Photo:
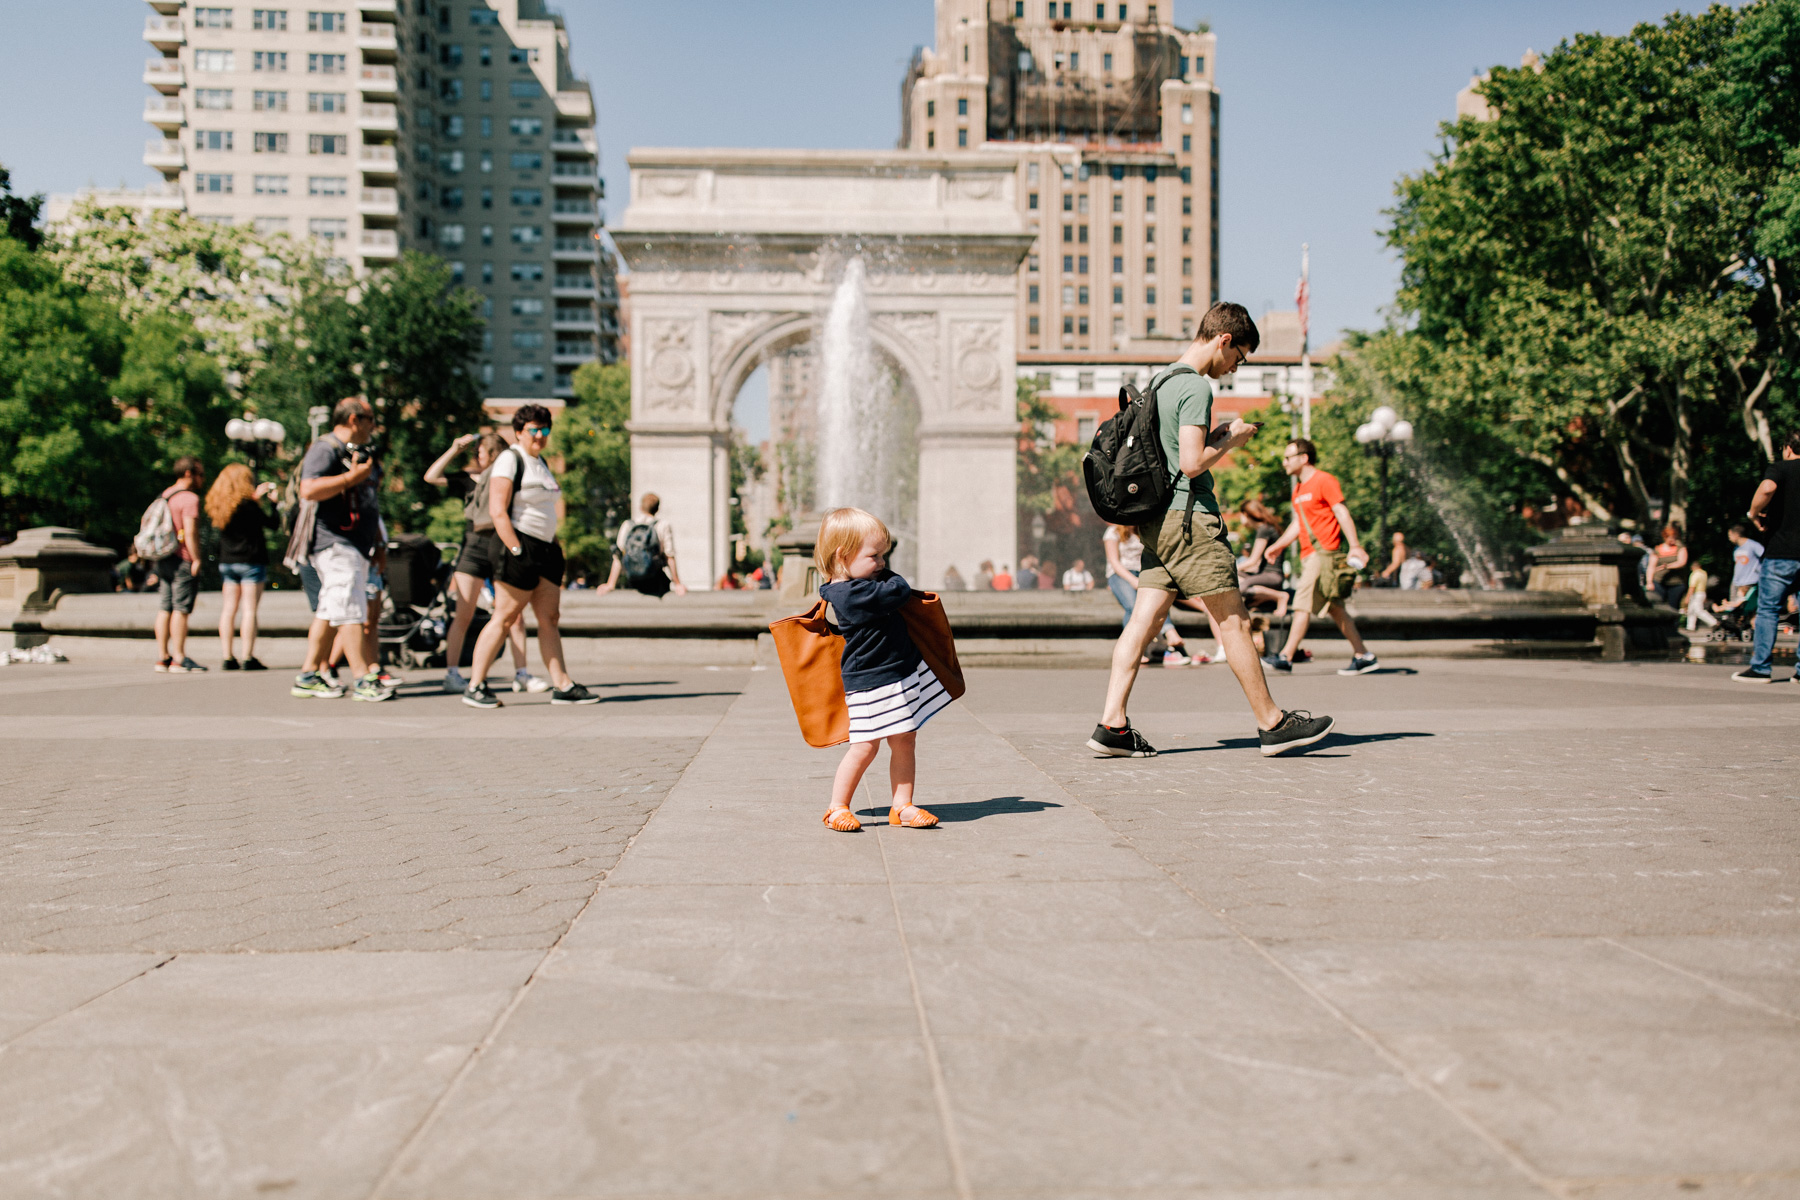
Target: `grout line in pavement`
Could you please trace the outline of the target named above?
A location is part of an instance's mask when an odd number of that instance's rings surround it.
[[[712,736],[710,732],[664,795],[662,800],[626,842],[613,866],[601,874],[590,895],[494,1019],[484,1037],[474,1046],[422,1118],[402,1142],[369,1193],[368,1200],[378,1200],[393,1181],[415,1147],[421,1144],[446,1109],[463,1082],[494,1044],[508,1021],[521,1004],[547,964],[556,956],[564,942],[604,889],[611,875],[660,813],[699,759]],[[714,726],[713,734],[745,696],[741,692]]]
[[[4,1053],[14,1042],[55,1021],[79,1011],[87,1006],[137,980],[142,978],[174,961],[180,954],[168,954],[159,960],[125,979],[90,996],[74,1007],[46,1018],[15,1033],[0,1043],[0,1054]]]
[[[1598,940],[1694,981],[1740,1004],[1752,1007],[1787,1020],[1800,1022],[1800,1016],[1690,970],[1609,937],[1602,937]]]
[[[1552,1196],[1570,1200],[1572,1194],[1564,1184],[1538,1170],[1529,1160],[1453,1102],[1377,1037],[1275,957],[1265,946],[1238,926],[1225,912],[1210,905],[1171,870],[1142,853],[1133,834],[1116,829],[1090,805],[1067,790],[970,709],[969,715],[995,738],[1008,746],[1025,764],[1074,805],[1086,811],[1199,906],[1221,923],[1225,928],[1392,1067],[1412,1087],[1439,1106],[1505,1160],[1526,1179]]]
[[[878,830],[874,835],[879,849],[899,939],[908,974],[913,1004],[925,1053],[941,1130],[956,1192],[960,1200],[972,1200],[973,1193],[969,1183],[954,1125],[945,1077],[923,999],[882,834]],[[874,808],[873,795],[866,778],[858,784]]]

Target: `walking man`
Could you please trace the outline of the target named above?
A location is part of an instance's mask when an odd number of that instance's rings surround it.
[[[1121,757],[1152,757],[1158,752],[1130,724],[1126,709],[1144,652],[1178,598],[1198,598],[1218,626],[1219,642],[1256,718],[1262,755],[1275,755],[1318,742],[1333,729],[1332,718],[1279,709],[1270,695],[1251,634],[1249,617],[1239,592],[1234,554],[1226,537],[1209,470],[1232,450],[1248,443],[1258,427],[1240,420],[1211,430],[1212,387],[1209,381],[1235,372],[1259,343],[1259,331],[1242,305],[1221,302],[1207,311],[1188,350],[1149,383],[1156,406],[1163,453],[1174,477],[1174,491],[1164,516],[1141,528],[1143,555],[1131,616],[1115,646],[1104,712],[1087,745],[1100,754]]]
[[[1751,660],[1747,668],[1731,677],[1747,684],[1772,682],[1772,655],[1779,622],[1788,597],[1800,589],[1800,429],[1787,436],[1779,460],[1769,464],[1747,511],[1750,522],[1764,534]],[[1791,678],[1800,684],[1800,668]]]
[[[1285,472],[1295,478],[1292,523],[1267,553],[1274,560],[1296,539],[1301,540],[1302,568],[1291,613],[1289,634],[1282,652],[1266,654],[1262,661],[1276,671],[1289,672],[1313,617],[1329,615],[1354,651],[1350,666],[1338,670],[1340,675],[1361,675],[1380,669],[1376,656],[1369,652],[1342,600],[1349,595],[1354,572],[1367,565],[1368,557],[1359,544],[1357,531],[1337,478],[1316,467],[1316,448],[1311,441],[1302,437],[1287,444],[1282,462]],[[1340,549],[1347,540],[1349,550]]]
[[[311,564],[319,576],[319,597],[311,630],[306,667],[293,685],[292,695],[319,698],[342,696],[342,690],[318,673],[334,656],[330,636],[349,663],[357,680],[352,696],[355,700],[379,702],[394,699],[395,691],[384,683],[365,653],[364,628],[370,609],[367,594],[371,564],[383,571],[387,561],[377,500],[380,474],[369,443],[376,425],[371,405],[360,396],[341,399],[333,409],[333,429],[310,446],[301,465],[300,497],[317,504],[311,542]]]
[[[658,518],[660,499],[655,493],[645,493],[640,500],[640,517],[623,523],[615,540],[611,568],[607,581],[595,590],[602,595],[617,587],[623,573],[625,586],[659,598],[672,590],[678,596],[685,596],[688,590],[679,577],[673,531],[669,523]]]
[[[177,540],[176,551],[150,564],[161,582],[155,628],[158,672],[179,673],[205,672],[207,668],[188,657],[185,647],[188,627],[198,591],[199,555],[198,522],[204,473],[198,459],[185,455],[174,463],[175,483],[162,493]]]

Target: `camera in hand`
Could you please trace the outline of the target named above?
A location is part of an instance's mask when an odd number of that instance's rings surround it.
[[[358,444],[353,444],[346,447],[351,455],[351,461],[356,464],[373,461],[378,461],[382,448],[378,437],[372,437],[369,441]]]

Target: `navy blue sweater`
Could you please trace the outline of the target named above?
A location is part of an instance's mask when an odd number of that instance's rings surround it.
[[[820,596],[833,606],[845,644],[842,660],[843,681],[847,692],[865,691],[907,679],[923,660],[906,630],[900,609],[913,593],[905,578],[885,570],[868,579],[832,582],[821,586]]]

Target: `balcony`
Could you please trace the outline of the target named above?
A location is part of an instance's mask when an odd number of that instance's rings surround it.
[[[145,98],[144,121],[165,130],[177,129],[185,123],[185,112],[183,103],[178,96],[164,96],[158,95]]]
[[[185,199],[177,180],[166,180],[162,185],[150,187],[145,190],[144,204],[147,209],[180,211],[185,209]]]
[[[363,13],[398,15],[399,9],[398,0],[360,0],[356,7]]]
[[[591,94],[586,90],[574,90],[558,91],[555,95],[557,111],[560,116],[579,119],[591,122],[595,116]]]
[[[591,340],[576,342],[557,342],[553,350],[553,362],[558,365],[577,365],[584,362],[591,361],[597,357],[597,352]]]
[[[555,131],[552,140],[552,147],[557,154],[593,156],[598,154],[597,140],[594,131],[590,129],[559,129]]]
[[[358,244],[360,252],[365,259],[396,259],[399,255],[398,233],[392,230],[365,230],[361,232]]]
[[[559,200],[552,205],[555,218],[559,223],[580,223],[593,224],[598,222],[598,213],[591,201],[571,200]]]
[[[568,309],[558,308],[555,312],[552,323],[556,332],[576,332],[597,333],[598,323],[590,309]]]
[[[182,22],[178,17],[154,15],[147,17],[142,39],[162,50],[172,51],[185,43],[185,30]]]
[[[394,103],[362,103],[359,108],[357,124],[359,129],[369,132],[396,132],[398,128],[398,109]]]
[[[552,176],[557,182],[558,186],[595,186],[596,180],[595,165],[590,163],[556,161],[553,165]]]
[[[360,190],[358,212],[364,216],[385,217],[397,217],[399,213],[399,195],[397,189],[388,187],[365,187]]]
[[[177,15],[187,0],[148,0],[149,6],[158,13],[165,15]]]
[[[396,68],[390,65],[365,65],[360,67],[360,88],[365,99],[380,97],[396,97],[398,88]]]
[[[185,85],[185,73],[182,63],[177,58],[159,58],[147,60],[143,75],[143,82],[167,94],[177,92]]]
[[[359,148],[359,167],[367,175],[396,175],[399,169],[398,155],[395,147],[390,145],[365,145]]]
[[[144,165],[169,173],[179,173],[185,165],[184,145],[179,140],[158,138],[147,142],[143,159]]]
[[[591,262],[596,256],[597,243],[594,239],[585,237],[573,238],[558,237],[554,239],[552,252],[555,259],[577,259]]]
[[[561,299],[592,299],[595,294],[595,285],[591,276],[581,275],[559,275],[554,277],[552,290],[553,297]]]
[[[392,24],[359,24],[356,41],[359,51],[382,53],[396,53],[398,48],[396,26]]]

